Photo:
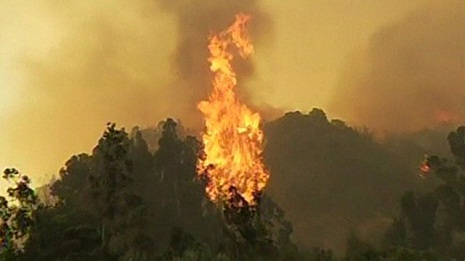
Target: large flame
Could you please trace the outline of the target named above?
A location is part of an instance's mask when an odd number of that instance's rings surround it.
[[[247,33],[247,25],[251,17],[244,14],[238,14],[233,25],[224,31],[218,34],[211,35],[209,40],[210,62],[210,69],[214,75],[212,92],[208,99],[199,103],[198,107],[205,117],[206,129],[203,138],[205,156],[198,163],[198,175],[205,175],[208,181],[206,188],[206,192],[209,198],[214,201],[230,200],[234,195],[239,194],[250,204],[254,206],[256,197],[264,188],[269,177],[263,163],[261,155],[262,151],[263,132],[260,128],[260,116],[253,112],[238,100],[234,91],[237,82],[236,74],[230,63],[234,57],[230,47],[235,47],[242,58],[246,58],[253,53],[253,47]]]

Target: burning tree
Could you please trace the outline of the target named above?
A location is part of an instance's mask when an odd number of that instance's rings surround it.
[[[248,35],[247,28],[250,16],[243,14],[238,14],[235,21],[230,27],[218,34],[211,35],[208,48],[210,52],[209,62],[213,77],[213,89],[208,99],[199,103],[198,107],[205,117],[205,132],[202,137],[204,146],[204,151],[197,164],[198,174],[206,183],[206,193],[208,198],[222,207],[223,215],[226,224],[224,232],[228,240],[223,247],[226,252],[237,260],[245,260],[263,257],[276,257],[278,249],[272,234],[269,230],[269,223],[259,210],[263,190],[269,178],[269,174],[264,165],[262,157],[262,151],[263,133],[260,127],[261,118],[258,113],[253,112],[237,98],[235,91],[237,83],[236,74],[231,63],[234,57],[232,46],[236,48],[237,52],[242,58],[246,58],[252,54],[254,50]]]
[[[240,56],[246,58],[254,52],[247,33],[247,25],[251,17],[244,14],[238,14],[233,25],[221,33],[212,35],[208,46],[210,53],[209,61],[211,70],[214,74],[213,85],[213,90],[208,100],[200,102],[198,107],[205,116],[206,129],[203,135],[204,151],[205,155],[198,162],[198,173],[207,179],[206,193],[210,200],[217,202],[223,202],[238,194],[250,205],[255,205],[257,195],[264,189],[269,177],[262,160],[262,151],[263,133],[260,127],[260,117],[257,113],[253,113],[248,107],[237,99],[235,89],[237,83],[236,74],[231,63],[234,56],[231,50],[232,45],[236,47]]]

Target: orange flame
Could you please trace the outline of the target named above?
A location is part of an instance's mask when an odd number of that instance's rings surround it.
[[[451,111],[443,109],[439,109],[435,111],[435,117],[437,122],[440,123],[454,123],[458,122],[460,117],[456,114]]]
[[[421,164],[419,168],[421,172],[420,177],[424,178],[428,177],[427,176],[431,170],[431,168],[428,162],[428,156],[429,155],[425,154],[425,158]]]
[[[221,33],[211,35],[209,39],[210,69],[214,73],[213,90],[208,99],[199,103],[198,107],[205,117],[206,129],[202,137],[204,145],[205,157],[199,160],[197,165],[199,175],[205,175],[208,181],[206,188],[207,196],[213,201],[223,201],[232,199],[232,193],[241,195],[251,206],[255,204],[255,198],[264,188],[269,177],[263,163],[261,155],[262,151],[263,132],[260,128],[260,116],[253,112],[238,100],[234,91],[237,82],[236,75],[231,63],[234,56],[231,52],[231,47],[236,47],[241,57],[246,58],[252,54],[254,50],[247,33],[247,25],[251,17],[244,14],[238,14],[233,25]]]

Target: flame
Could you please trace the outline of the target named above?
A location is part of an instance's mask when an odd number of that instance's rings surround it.
[[[210,69],[214,76],[212,83],[214,88],[208,99],[199,103],[198,108],[205,116],[205,131],[202,137],[204,145],[204,156],[197,162],[198,174],[207,178],[206,194],[213,201],[220,201],[231,200],[234,194],[238,194],[246,200],[248,204],[254,205],[258,194],[262,192],[269,177],[261,156],[262,152],[263,133],[260,127],[261,118],[238,100],[234,91],[237,83],[236,74],[231,63],[234,57],[230,47],[235,47],[241,57],[245,59],[252,54],[254,50],[247,33],[247,25],[251,17],[244,14],[238,14],[234,23],[229,28],[218,34],[210,35],[208,48],[210,52]]]
[[[427,163],[423,162],[420,166],[421,176],[423,176],[423,177],[427,175],[430,171],[431,169],[429,165]]]
[[[435,118],[438,123],[443,123],[447,124],[450,123],[454,123],[458,122],[460,117],[456,114],[451,111],[443,109],[439,109],[435,111]]]
[[[428,162],[428,156],[429,155],[425,154],[425,158],[421,164],[419,168],[421,172],[420,177],[425,178],[426,178],[429,173],[430,173],[431,169],[431,168]]]

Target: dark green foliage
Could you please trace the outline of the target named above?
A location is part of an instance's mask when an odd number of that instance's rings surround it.
[[[349,260],[465,260],[465,127],[461,127],[447,136],[453,160],[431,156],[426,161],[437,178],[419,192],[416,177],[408,172],[405,162],[392,154],[395,149],[422,151],[413,145],[393,146],[389,150],[365,131],[354,130],[338,119],[330,121],[322,110],[315,109],[308,114],[290,113],[265,125],[267,144],[264,154],[266,162],[272,173],[270,183],[257,206],[250,206],[238,196],[231,201],[216,205],[207,200],[204,194],[204,184],[197,178],[196,164],[203,145],[194,137],[179,134],[179,123],[171,118],[164,121],[155,129],[134,129],[130,135],[113,124],[109,124],[91,155],[81,154],[71,157],[60,171],[60,179],[49,186],[53,198],[50,205],[38,207],[36,194],[29,186],[30,180],[14,169],[6,169],[3,176],[13,185],[7,191],[8,197],[0,197],[0,237],[1,241],[0,260],[200,260],[338,260],[331,250],[315,248],[300,253],[290,239],[294,227],[285,217],[283,207],[297,226],[296,237],[302,245],[311,246],[329,242],[337,254],[350,228],[356,231],[376,214],[382,217],[395,216],[391,226],[386,230],[383,244],[351,232],[346,242],[346,252],[339,257]],[[394,204],[399,204],[399,214],[393,215]],[[151,137],[159,141],[147,141],[143,137]]]
[[[451,151],[455,157],[457,165],[461,167],[463,169],[465,169],[465,126],[460,126],[455,132],[451,132],[448,137],[448,140]]]
[[[101,241],[100,229],[101,225],[95,213],[90,195],[89,177],[92,160],[92,156],[82,154],[71,157],[60,171],[60,179],[50,185],[50,189],[51,197],[58,197],[52,201],[56,204],[44,206],[38,210],[36,215],[37,229],[32,232],[29,240],[25,248],[25,252],[20,259],[25,260],[36,260],[40,261],[55,260],[97,260],[101,255],[100,251]]]
[[[226,240],[223,246],[225,253],[234,260],[270,260],[278,256],[278,250],[265,223],[259,211],[256,206],[251,206],[237,193],[232,192],[233,196],[224,206],[223,214],[225,218],[225,222],[224,231]]]
[[[73,156],[65,163],[65,167],[61,168],[59,174],[60,178],[51,185],[51,194],[61,199],[64,203],[78,207],[84,207],[88,204],[81,204],[86,201],[85,195],[88,193],[89,187],[88,183],[91,169],[92,157],[86,154],[78,154],[80,155]]]
[[[268,191],[261,196],[259,206],[249,206],[240,196],[220,206],[210,202],[204,195],[204,184],[197,178],[196,163],[201,154],[202,144],[195,137],[179,135],[179,123],[169,118],[160,124],[156,131],[134,129],[130,135],[113,124],[109,124],[91,155],[82,154],[71,157],[60,171],[60,179],[50,184],[53,205],[36,208],[35,202],[37,198],[28,185],[30,181],[14,169],[7,169],[5,178],[16,179],[16,185],[8,191],[10,197],[18,200],[20,206],[29,206],[23,210],[12,210],[9,198],[0,198],[1,219],[19,220],[7,224],[3,223],[2,238],[8,247],[1,252],[0,260],[260,260],[337,260],[332,251],[315,247],[301,253],[290,239],[294,229],[277,202],[284,207],[297,225],[297,238],[307,245],[321,245],[319,240],[330,242],[337,248],[351,227],[355,229],[378,213],[385,216],[391,215],[396,195],[415,184],[402,163],[396,163],[396,158],[368,133],[355,130],[338,120],[329,121],[323,111],[317,109],[307,114],[289,113],[265,126],[267,144],[264,155],[272,173]],[[465,251],[465,189],[464,168],[465,156],[464,127],[449,135],[449,141],[455,161],[432,156],[428,158],[428,163],[441,182],[429,193],[407,192],[401,197],[399,214],[386,232],[383,246],[352,233],[346,242],[347,250],[343,257],[347,260],[412,260],[463,259]],[[11,243],[13,237],[27,239],[22,254]],[[145,141],[144,136],[157,137],[159,144]]]
[[[404,219],[402,217],[400,218],[395,218],[391,226],[386,232],[385,236],[385,240],[388,245],[400,247],[406,247],[408,242],[407,235],[407,226]]]
[[[356,235],[353,232],[349,237],[347,241],[347,249],[344,260],[357,261],[364,261],[362,260],[371,261],[379,260],[388,261],[402,261],[406,260],[419,261],[428,261],[439,260],[436,254],[431,251],[427,250],[419,250],[414,248],[398,246],[394,247],[392,246],[382,249],[377,249],[368,243],[363,241]]]
[[[343,251],[345,234],[351,229],[358,229],[369,221],[379,217],[390,217],[395,214],[398,199],[406,189],[411,188],[416,176],[410,174],[407,166],[395,160],[395,156],[379,143],[367,132],[355,130],[339,120],[329,120],[322,110],[314,109],[309,113],[291,112],[265,125],[266,147],[264,153],[265,162],[271,173],[267,193],[275,199],[286,212],[295,229],[294,235],[300,244],[307,247],[320,246],[333,249],[339,253]],[[379,231],[385,229],[380,226]]]
[[[312,248],[309,252],[304,254],[304,256],[295,260],[299,260],[318,261],[329,261],[336,260],[336,259],[331,250],[324,249],[318,248]]]
[[[211,250],[207,244],[202,243],[195,239],[195,237],[190,234],[185,233],[182,229],[178,227],[174,227],[171,232],[169,245],[167,249],[163,255],[158,257],[158,260],[196,260],[203,261],[212,260],[213,256]]]
[[[177,134],[177,123],[171,119],[167,119],[163,125],[163,131],[159,143],[159,147],[153,157],[154,173],[154,182],[151,184],[154,191],[152,195],[155,220],[154,224],[165,224],[162,226],[156,226],[154,229],[156,235],[160,235],[155,239],[162,249],[166,247],[168,243],[170,233],[173,227],[179,227],[201,239],[213,242],[218,241],[219,221],[210,210],[208,205],[212,204],[207,201],[204,195],[204,188],[202,183],[196,177],[196,163],[201,146],[200,142],[193,137],[187,137],[184,139],[180,139]]]
[[[219,207],[206,199],[203,182],[197,178],[196,165],[202,147],[200,142],[194,137],[188,136],[180,138],[177,133],[177,122],[169,118],[159,126],[162,130],[156,152],[152,154],[140,131],[134,129],[131,136],[113,124],[109,124],[91,155],[83,154],[71,157],[60,171],[60,179],[49,186],[53,205],[44,206],[36,211],[35,219],[37,226],[31,232],[23,254],[13,257],[19,260],[159,260],[234,260],[239,254],[251,260],[280,260],[287,255],[287,260],[299,260],[297,249],[290,241],[292,226],[285,220],[283,210],[268,197],[263,197],[260,207],[252,212],[241,212],[238,217],[247,213],[245,221],[239,218],[240,222],[225,223],[225,216]],[[240,231],[241,244],[233,231]],[[4,255],[11,254],[5,251]]]
[[[434,156],[430,156],[426,159],[428,165],[441,182],[433,191],[417,197],[411,191],[405,193],[401,200],[401,218],[395,220],[392,226],[385,236],[389,246],[400,247],[408,247],[415,250],[427,252],[432,250],[443,258],[460,260],[465,258],[465,175],[464,171],[465,155],[465,127],[459,127],[456,132],[449,133],[448,139],[451,151],[455,159],[454,161],[448,160]]]
[[[203,145],[195,137],[178,135],[179,123],[169,118],[160,124],[156,133],[145,130],[134,129],[130,135],[113,124],[109,124],[91,155],[83,154],[72,157],[60,172],[60,179],[50,185],[52,194],[58,198],[56,205],[41,208],[35,213],[36,227],[30,231],[24,254],[15,257],[24,260],[336,260],[331,250],[316,248],[301,253],[290,239],[294,227],[285,217],[283,207],[297,225],[297,239],[306,246],[319,245],[324,241],[338,248],[351,227],[355,230],[375,215],[392,216],[397,196],[413,184],[412,176],[408,176],[403,164],[396,163],[396,158],[368,133],[355,130],[338,120],[329,121],[322,110],[314,110],[308,114],[291,113],[265,126],[267,142],[264,156],[272,174],[270,184],[257,206],[238,207],[237,202],[228,202],[223,206],[216,205],[207,200],[204,194],[204,184],[197,178],[196,164]],[[387,232],[383,248],[354,234],[347,240],[348,252],[344,255],[347,260],[430,260],[437,255],[460,258],[463,227],[463,188],[461,184],[462,166],[432,156],[429,161],[443,182],[434,192],[422,195],[410,192],[402,196],[401,213]],[[456,145],[455,154],[460,157],[460,135],[448,140]],[[159,138],[157,146],[143,139],[146,135]]]
[[[270,196],[265,195],[260,199],[260,203],[258,211],[260,215],[261,221],[264,225],[266,229],[267,233],[269,233],[274,245],[278,248],[278,253],[286,253],[288,254],[297,253],[297,247],[290,239],[293,229],[292,224],[286,219],[284,211]]]
[[[142,152],[136,150],[141,146],[143,150],[140,140],[131,141],[124,129],[117,129],[114,124],[109,124],[92,155],[82,154],[71,158],[60,172],[60,180],[56,181],[50,186],[52,195],[57,196],[59,200],[58,204],[41,209],[36,217],[40,225],[38,231],[32,234],[24,256],[24,260],[102,260],[116,259],[147,260],[153,251],[153,242],[145,229],[149,222],[149,215],[141,197],[138,192],[139,188],[135,185],[136,175],[133,170],[132,152],[140,157],[138,164],[143,160]]]
[[[408,224],[413,237],[411,239],[413,248],[424,250],[430,249],[435,239],[434,227],[438,202],[436,198],[433,194],[428,194],[416,199],[413,192],[407,192],[402,198],[401,203],[401,207],[403,215],[408,221]]]
[[[345,260],[356,261],[370,261],[381,260],[381,256],[379,252],[373,247],[369,243],[364,242],[353,233],[351,233],[347,241],[347,250],[345,256]]]
[[[402,261],[406,260],[413,261],[431,261],[440,260],[437,255],[436,255],[430,251],[425,251],[417,250],[409,248],[397,247],[399,248],[393,248],[389,249],[382,253],[381,254],[382,260],[391,261]]]
[[[37,196],[30,186],[31,181],[27,176],[22,174],[17,170],[13,168],[4,169],[3,178],[13,185],[6,190],[8,198],[0,196],[0,259],[10,260],[18,254],[27,239],[27,237],[33,229],[35,224],[35,212],[38,206],[38,201]]]
[[[104,133],[93,153],[93,160],[90,173],[90,185],[96,207],[98,217],[102,222],[102,250],[104,256],[117,255],[125,259],[125,256],[129,255],[133,257],[141,258],[150,256],[151,246],[151,238],[145,234],[144,228],[147,222],[147,212],[142,203],[142,198],[135,191],[133,174],[133,162],[131,158],[131,141],[124,129],[117,129],[115,124],[108,124],[107,129]]]
[[[53,260],[97,260],[100,255],[100,250],[101,238],[93,217],[80,211],[76,211],[64,206],[59,207],[49,208],[40,210],[37,216],[39,226],[37,231],[31,234],[31,237],[27,244],[21,260],[36,260],[40,261]]]

